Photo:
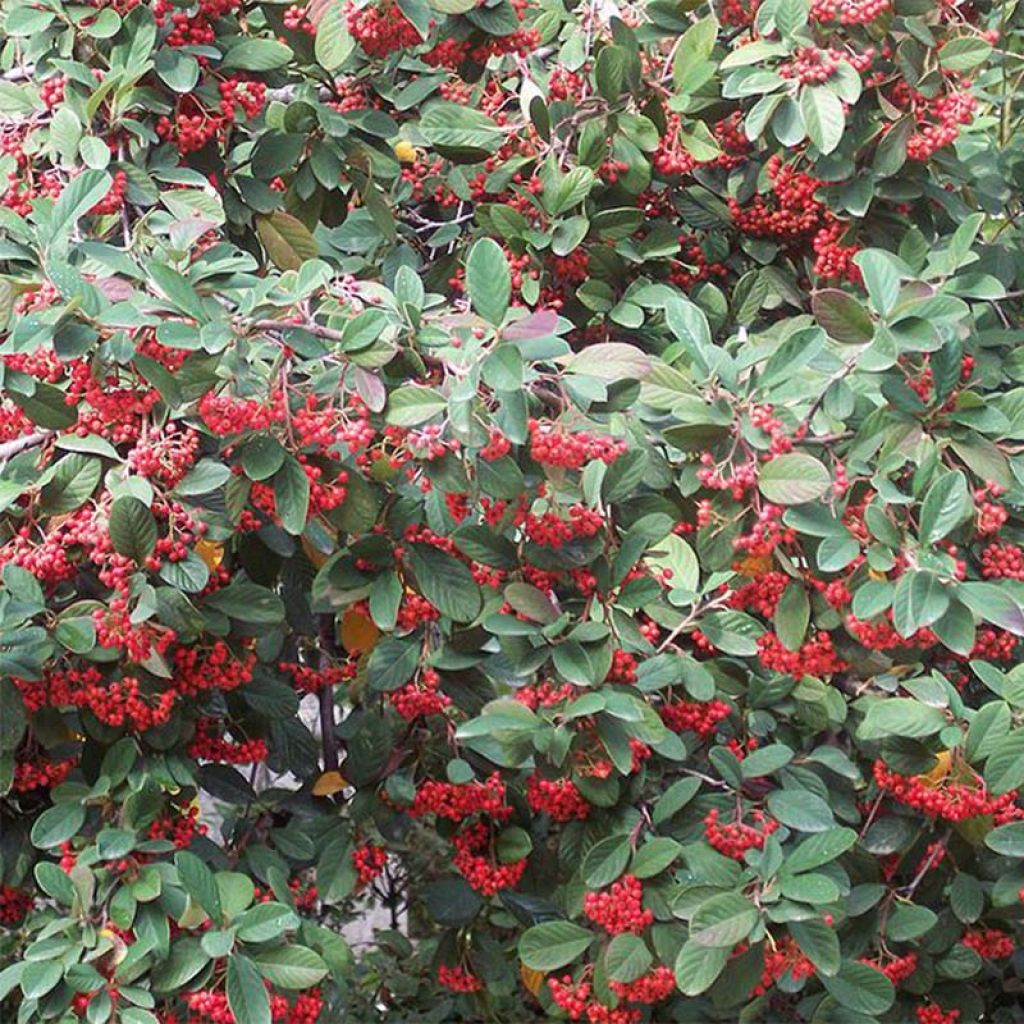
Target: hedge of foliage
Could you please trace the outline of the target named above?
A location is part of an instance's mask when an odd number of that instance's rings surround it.
[[[611,0],[311,0],[309,7],[237,0],[3,0],[0,81],[0,567],[0,1016],[13,1023],[232,1024],[399,1021],[781,1021],[934,1024],[1024,1020],[1024,669],[1024,387],[1020,16],[1013,0],[660,0],[619,6]],[[394,926],[349,944],[342,931],[376,905]]]

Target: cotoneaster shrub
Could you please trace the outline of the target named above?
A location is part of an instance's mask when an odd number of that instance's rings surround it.
[[[0,22],[0,261],[0,567],[0,1015],[13,1022],[244,1024],[437,1020],[734,1021],[943,1024],[1024,1020],[1024,674],[1024,359],[1021,346],[1021,38],[1017,5],[920,0],[660,0],[628,6],[529,0],[274,3],[4,0]],[[377,904],[393,928],[349,945],[341,931]]]

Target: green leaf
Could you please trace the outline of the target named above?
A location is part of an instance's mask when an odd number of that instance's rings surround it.
[[[886,697],[872,702],[857,732],[858,739],[867,740],[882,739],[891,736],[900,736],[908,738],[921,738],[934,735],[948,724],[942,711],[910,698]]]
[[[745,897],[737,893],[725,893],[714,896],[699,905],[690,921],[690,940],[704,947],[732,949],[736,944],[746,939],[758,921],[758,909]]]
[[[667,582],[673,588],[696,592],[700,581],[700,565],[692,547],[681,537],[675,534],[671,534],[657,543],[651,553],[646,554],[645,560],[652,569],[662,573],[668,570],[672,573]]]
[[[44,810],[34,821],[31,830],[31,842],[40,849],[50,849],[73,837],[84,824],[86,817],[86,807],[79,803],[61,803]]]
[[[577,166],[559,179],[550,194],[545,193],[543,198],[548,211],[553,215],[564,213],[587,198],[598,179],[589,167]]]
[[[1024,858],[1024,822],[1017,821],[997,827],[986,834],[984,842],[989,849],[1002,856],[1018,858]]]
[[[338,0],[331,0],[322,10],[320,18],[316,25],[316,33],[314,45],[314,52],[317,62],[328,71],[335,72],[343,65],[354,49],[355,42],[348,30],[345,4]]]
[[[37,999],[41,998],[54,989],[63,977],[64,971],[62,963],[51,961],[32,961],[25,964],[21,974],[20,983],[21,990],[26,999]]]
[[[805,832],[822,832],[832,828],[834,824],[833,814],[828,804],[820,797],[807,790],[776,790],[767,796],[767,806],[770,814],[782,823],[795,830]]]
[[[76,223],[82,217],[107,195],[112,185],[112,178],[106,171],[89,169],[74,177],[62,190],[53,208],[46,234],[46,243],[49,248],[59,242],[59,248],[64,249]]]
[[[773,620],[776,632],[781,642],[789,651],[798,651],[804,640],[810,619],[810,602],[803,584],[794,581],[787,586],[778,602]]]
[[[620,934],[613,937],[605,953],[605,967],[608,977],[613,981],[625,983],[633,981],[645,974],[653,962],[653,958],[646,945],[640,937],[630,934]]]
[[[219,922],[222,914],[219,892],[213,873],[198,856],[186,850],[181,850],[175,856],[175,863],[181,885],[192,899],[201,907],[214,922]]]
[[[800,108],[809,138],[823,155],[834,152],[842,139],[845,127],[845,117],[842,101],[827,85],[815,86],[803,86],[800,95]]]
[[[294,56],[291,48],[284,43],[276,40],[257,38],[244,38],[228,50],[221,64],[224,69],[234,68],[250,71],[266,71],[273,70],[286,66]]]
[[[671,865],[678,858],[682,848],[679,843],[669,837],[655,837],[650,839],[639,848],[634,856],[629,872],[637,878],[646,878],[655,876]]]
[[[456,622],[469,622],[476,618],[482,607],[482,596],[470,570],[464,563],[433,547],[425,545],[410,545],[408,549],[408,559],[419,589],[423,596],[443,614]]]
[[[275,986],[287,989],[305,989],[317,984],[327,973],[327,966],[319,955],[309,948],[296,945],[290,945],[255,954],[253,958],[256,967],[260,973]]]
[[[245,473],[251,480],[258,481],[269,479],[280,469],[284,462],[286,453],[279,441],[270,434],[259,434],[247,442],[242,454],[242,463]]]
[[[742,774],[744,779],[758,778],[773,774],[778,771],[790,762],[794,755],[793,750],[784,744],[770,744],[759,748],[746,756],[741,763]]]
[[[153,260],[146,267],[147,273],[157,289],[176,310],[189,316],[203,324],[207,321],[208,317],[201,301],[194,288],[184,276],[169,266]]]
[[[424,387],[412,385],[396,389],[389,397],[386,415],[387,423],[396,426],[409,427],[418,425],[445,411],[448,406],[447,399],[437,391]]]
[[[574,960],[590,945],[594,938],[593,933],[570,922],[564,921],[551,921],[529,927],[520,937],[518,948],[520,960],[529,969],[546,972],[560,968]]]
[[[134,560],[137,564],[142,565],[155,548],[157,539],[157,527],[155,519],[148,506],[142,500],[130,495],[122,495],[112,503],[109,519],[109,530],[112,544],[118,553]]]
[[[370,689],[377,692],[390,692],[400,688],[410,681],[419,663],[420,651],[418,642],[402,638],[389,637],[380,641],[373,649],[367,667],[367,682]]]
[[[622,834],[604,838],[592,846],[585,856],[580,870],[583,879],[590,889],[600,889],[610,884],[620,877],[629,862],[632,851],[629,835]]]
[[[280,622],[284,614],[284,606],[280,598],[270,590],[246,580],[235,579],[229,585],[206,596],[205,601],[206,605],[234,619],[253,624],[272,625]]]
[[[811,919],[803,921],[791,921],[788,926],[789,931],[796,943],[814,965],[820,975],[827,977],[835,976],[840,971],[841,957],[839,939],[835,929],[821,920]]]
[[[314,237],[300,220],[283,211],[277,210],[268,215],[256,217],[256,230],[261,242],[274,265],[281,270],[299,270],[305,261],[316,259],[319,255],[319,247]]]
[[[713,948],[698,943],[691,938],[686,941],[678,953],[674,968],[677,985],[682,993],[687,996],[696,996],[707,990],[718,978],[732,954],[732,949],[725,946]]]
[[[226,993],[230,1009],[236,1021],[243,1021],[247,1024],[271,1024],[271,1015],[269,997],[260,975],[249,958],[241,954],[235,953],[229,957],[228,962],[226,982]]]
[[[789,853],[785,862],[785,870],[794,874],[811,870],[833,861],[855,845],[857,841],[857,834],[854,830],[843,827],[836,827],[810,836]]]
[[[887,923],[887,935],[895,941],[903,942],[919,938],[931,930],[938,921],[937,915],[928,908],[910,903],[900,903],[895,908]]]
[[[811,298],[811,307],[815,317],[831,338],[843,344],[865,344],[871,341],[874,333],[874,326],[869,314],[861,302],[848,293],[838,289],[827,288],[815,292]]]
[[[919,535],[922,545],[931,545],[944,538],[959,525],[973,515],[974,507],[965,475],[960,470],[946,473],[933,482],[926,495],[922,504],[919,522]]]
[[[870,299],[875,310],[884,316],[891,312],[899,296],[900,278],[887,253],[877,249],[866,249],[858,253],[854,258],[854,262],[861,270]]]
[[[995,795],[1007,793],[1024,785],[1024,731],[1015,731],[997,741],[993,746],[985,765],[984,778],[987,788]]]
[[[293,535],[300,535],[304,531],[309,510],[310,494],[310,481],[302,465],[290,454],[274,477],[274,490],[276,511],[286,532]]]
[[[492,155],[499,147],[505,134],[490,117],[475,109],[460,104],[448,102],[437,102],[426,108],[420,120],[419,127],[424,136],[441,155],[457,163],[475,163]]]
[[[10,388],[5,388],[5,395],[24,412],[34,425],[47,430],[61,430],[73,426],[78,419],[76,409],[66,403],[64,393],[56,387],[40,382],[36,382],[33,393],[27,396]]]
[[[515,582],[506,586],[504,593],[505,599],[515,611],[532,621],[544,624],[549,624],[557,620],[559,616],[558,611],[550,599],[544,592],[529,584],[520,582]]]
[[[475,243],[470,251],[466,265],[466,287],[471,304],[479,315],[497,327],[501,324],[508,310],[511,292],[511,278],[506,258],[500,246],[490,238],[482,238]]]
[[[40,496],[43,509],[52,514],[73,511],[85,504],[101,481],[103,468],[102,464],[98,459],[75,453],[60,460],[56,465],[52,476],[43,488]]]
[[[825,466],[815,457],[802,453],[789,453],[776,457],[762,466],[759,477],[759,488],[764,497],[772,503],[782,505],[798,505],[821,499],[831,487],[831,478]]]
[[[992,45],[985,40],[975,35],[965,36],[946,40],[938,51],[939,63],[945,71],[959,72],[966,71],[984,63],[992,52]]]
[[[896,586],[892,601],[893,624],[897,632],[904,637],[912,636],[917,630],[935,623],[946,611],[950,603],[949,591],[936,574],[928,571],[908,571],[901,576]]]
[[[857,961],[845,961],[835,976],[822,976],[822,984],[841,1006],[852,1011],[873,1016],[883,1013],[892,1006],[895,996],[893,984],[881,971]]]

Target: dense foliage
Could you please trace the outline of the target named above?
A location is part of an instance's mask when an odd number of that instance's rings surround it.
[[[232,1024],[453,1020],[909,1022],[1024,1021],[1024,669],[1024,394],[1020,20],[1016,3],[892,0],[654,0],[629,6],[588,0],[312,0],[308,7],[237,0],[3,0],[0,22],[0,375],[0,1016],[12,1021]],[[344,927],[383,906],[393,927],[349,945]]]

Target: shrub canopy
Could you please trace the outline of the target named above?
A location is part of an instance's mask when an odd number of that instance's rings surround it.
[[[0,1012],[5,1020],[143,1024],[470,1020],[917,1022],[1020,1021],[1024,962],[1024,674],[1024,422],[1018,6],[924,0],[660,0],[630,6],[551,0],[314,0],[306,7],[232,0],[5,0],[0,17],[0,261],[0,814]],[[379,904],[393,927],[349,945],[341,931]]]

